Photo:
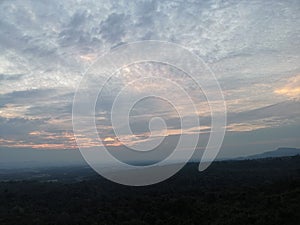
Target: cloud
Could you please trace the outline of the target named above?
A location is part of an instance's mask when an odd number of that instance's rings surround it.
[[[0,117],[0,136],[3,138],[8,138],[12,137],[15,138],[26,138],[28,133],[34,131],[36,128],[41,126],[45,124],[44,120],[35,119],[15,118],[6,118]]]
[[[129,16],[127,16],[123,14],[112,13],[112,14],[108,16],[108,18],[100,23],[100,33],[103,39],[114,44],[115,43],[121,42],[122,39],[125,34],[126,28],[127,23],[129,23]]]
[[[296,75],[296,76],[289,78],[284,86],[279,88],[275,89],[274,93],[279,95],[283,95],[292,98],[300,98],[300,75]]]
[[[261,129],[269,128],[273,128],[293,124],[300,120],[299,110],[300,110],[300,101],[291,100],[291,101],[282,102],[255,109],[236,113],[233,112],[228,114],[228,119],[227,124],[228,122],[227,131],[240,132],[251,131]]]
[[[184,46],[203,59],[212,69],[219,81],[224,92],[228,107],[228,130],[233,133],[254,131],[286,125],[298,120],[299,116],[299,76],[294,76],[300,72],[299,61],[300,44],[299,39],[299,4],[297,0],[249,2],[245,1],[127,1],[82,1],[72,0],[63,2],[56,0],[49,2],[29,0],[18,0],[14,1],[1,1],[0,6],[0,93],[1,137],[6,144],[21,141],[23,145],[49,148],[64,147],[66,143],[72,146],[69,134],[72,128],[71,111],[73,95],[82,77],[83,72],[101,55],[110,49],[123,43],[151,39],[174,42]],[[104,92],[104,97],[96,107],[98,129],[110,144],[120,144],[114,139],[109,117],[114,97],[121,88],[147,73],[149,76],[171,78],[181,86],[185,87],[197,102],[201,123],[208,134],[210,125],[209,110],[199,90],[193,90],[193,83],[173,68],[161,65],[145,64],[126,68],[116,73]],[[166,104],[148,103],[136,108],[132,116],[132,128],[138,137],[123,137],[132,144],[145,141],[149,131],[148,122],[151,117],[162,116],[169,127],[168,136],[175,136],[179,134],[179,125],[175,114]],[[177,95],[176,91],[166,84],[136,82],[132,87],[132,96],[155,90],[164,95]],[[179,97],[177,101],[185,113],[183,117],[188,120],[191,113],[186,106],[186,100]],[[199,132],[199,127],[191,125],[183,131],[187,134]],[[106,77],[99,77],[93,81],[93,88],[97,88]],[[98,142],[81,137],[89,146]],[[52,137],[61,141],[54,144]],[[162,136],[158,131],[154,136]]]

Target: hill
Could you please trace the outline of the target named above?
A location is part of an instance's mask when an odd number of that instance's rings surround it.
[[[273,151],[269,151],[259,154],[257,154],[241,158],[242,159],[252,159],[267,158],[282,157],[291,156],[300,155],[300,149],[296,148],[292,148],[282,147]]]

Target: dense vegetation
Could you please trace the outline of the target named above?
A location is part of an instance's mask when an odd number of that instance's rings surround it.
[[[197,172],[197,164],[189,164],[175,176],[168,180],[159,184],[145,187],[128,187],[112,183],[96,175],[91,176],[87,179],[76,182],[42,182],[38,180],[30,181],[12,181],[0,183],[0,225],[19,225],[26,224],[35,225],[62,224],[66,225],[71,224],[93,225],[100,224],[163,224],[226,224],[230,225],[239,224],[254,224],[269,225],[273,224],[292,225],[300,224],[300,156],[291,157],[257,160],[215,162],[209,169],[201,173]]]

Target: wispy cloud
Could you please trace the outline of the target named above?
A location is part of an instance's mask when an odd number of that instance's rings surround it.
[[[300,75],[297,75],[292,77],[287,80],[286,84],[279,88],[275,89],[275,91],[274,92],[279,95],[283,95],[292,98],[300,98]]]
[[[299,122],[300,73],[299,60],[300,44],[299,40],[300,14],[299,2],[294,0],[282,1],[240,2],[220,1],[113,1],[81,1],[73,0],[61,2],[56,0],[49,2],[26,0],[1,1],[0,6],[0,123],[1,146],[44,148],[75,148],[76,144],[72,133],[72,105],[73,95],[86,69],[101,55],[118,45],[134,41],[153,39],[178,43],[184,46],[203,59],[212,69],[219,81],[224,93],[228,110],[228,130],[233,133],[246,133],[257,130],[279,127]],[[176,98],[183,117],[188,121],[192,114],[185,99],[176,92],[170,84],[161,82],[132,82],[136,79],[145,75],[155,78],[163,77],[171,80],[187,90],[196,103],[201,127],[192,124],[183,130],[179,130],[178,115],[165,101],[148,102],[136,107],[131,116],[132,128],[135,135],[121,137],[130,145],[142,143],[164,136],[177,136],[182,132],[188,135],[196,132],[208,134],[210,129],[210,110],[205,98],[188,77],[170,66],[150,63],[127,66],[117,72],[104,91],[105,97],[96,107],[96,125],[105,145],[120,147],[123,143],[114,136],[109,114],[116,93],[126,85],[131,85],[130,94],[139,95],[153,90],[162,95],[171,95]],[[151,140],[146,139],[149,135],[149,119],[158,115],[165,120],[169,129],[165,133],[153,132]],[[81,140],[89,147],[100,143],[96,141],[82,135]],[[103,81],[103,77],[98,77],[93,84],[97,89]]]

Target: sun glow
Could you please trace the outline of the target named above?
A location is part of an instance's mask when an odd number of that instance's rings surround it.
[[[287,84],[284,86],[275,90],[274,92],[279,95],[284,95],[288,97],[295,98],[296,98],[300,97],[300,75],[298,75],[289,79],[288,80]]]

